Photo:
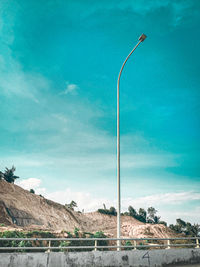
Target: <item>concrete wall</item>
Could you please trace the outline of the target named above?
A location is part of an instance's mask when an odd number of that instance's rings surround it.
[[[200,249],[163,249],[161,250],[150,250],[116,251],[100,252],[102,251],[90,252],[72,252],[66,253],[62,252],[40,253],[0,253],[0,267],[68,267],[66,266],[74,267],[78,266],[91,267],[93,266],[98,267],[103,266],[116,267],[120,266],[143,267],[156,267],[179,266],[187,264],[198,263],[200,267]]]

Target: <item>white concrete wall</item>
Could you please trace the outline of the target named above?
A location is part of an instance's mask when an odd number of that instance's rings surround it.
[[[66,253],[62,252],[40,253],[0,253],[0,267],[68,267],[66,266],[74,267],[78,266],[79,267],[84,266],[91,267],[93,266],[98,267],[103,266],[116,267],[120,266],[141,267],[155,267],[178,266],[180,263],[185,264],[199,263],[200,267],[200,249],[163,249],[161,250],[145,250],[123,251],[116,251],[102,252],[98,251],[94,252],[72,252]]]

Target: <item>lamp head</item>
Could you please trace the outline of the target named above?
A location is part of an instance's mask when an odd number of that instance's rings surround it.
[[[139,37],[139,41],[143,42],[146,38],[147,36],[144,34],[143,34]]]

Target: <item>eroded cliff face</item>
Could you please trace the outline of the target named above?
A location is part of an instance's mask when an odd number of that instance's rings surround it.
[[[12,224],[12,220],[7,211],[7,207],[5,205],[3,201],[0,201],[0,224],[10,225]]]
[[[40,222],[34,218],[31,214],[14,206],[14,202],[16,202],[15,196],[11,197],[9,196],[16,193],[15,186],[11,184],[9,184],[4,181],[0,181],[0,223],[3,224],[7,225],[26,226],[32,224],[37,224],[41,225],[41,222]]]
[[[23,189],[17,185],[11,184],[1,180],[0,183],[0,223],[15,226],[37,228],[58,230],[59,229],[69,229],[71,232],[75,227],[82,228],[78,214],[74,215],[73,212],[67,209],[62,205],[49,200],[37,195],[33,194],[28,191]]]
[[[9,221],[12,221],[12,224],[17,224],[15,225],[24,227],[26,226],[35,224],[36,225],[42,225],[43,223],[41,221],[37,220],[29,213],[25,211],[17,209],[17,208],[10,206],[9,207],[5,207],[5,211],[7,212],[7,217],[9,217]]]

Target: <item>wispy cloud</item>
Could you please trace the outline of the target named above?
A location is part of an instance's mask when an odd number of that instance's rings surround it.
[[[25,73],[19,68],[15,68],[17,69],[9,70],[5,73],[1,73],[0,84],[1,91],[7,96],[12,97],[12,96],[16,96],[24,98],[28,98],[32,100],[36,103],[39,103],[39,94],[40,90],[43,90],[48,88],[48,81],[43,77],[42,76],[35,73]]]
[[[162,153],[154,154],[148,153],[150,154],[143,154],[137,153],[139,154],[128,154],[122,155],[122,167],[125,168],[133,168],[131,169],[140,168],[147,168],[152,167],[150,168],[162,167],[166,168],[167,167],[173,167],[178,165],[178,163],[176,161],[177,158],[179,158],[179,155],[175,155],[167,153],[166,154]]]
[[[77,91],[79,88],[77,84],[67,82],[66,89],[62,92],[59,94],[68,95],[66,94],[76,95],[77,93]]]
[[[93,173],[97,171],[104,172],[109,170],[111,171],[115,171],[116,165],[116,157],[115,153],[111,153],[100,151],[97,153],[94,151],[99,149],[99,145],[94,142],[94,146],[91,148],[91,143],[87,144],[79,144],[83,147],[79,147],[73,154],[73,143],[70,147],[70,144],[66,144],[66,151],[64,157],[63,155],[64,151],[60,152],[55,150],[51,150],[51,155],[47,156],[47,155],[40,153],[41,154],[36,153],[28,156],[24,154],[16,156],[0,158],[2,163],[6,164],[12,162],[19,167],[35,167],[50,166],[56,164],[56,166],[63,166],[71,170],[71,174],[73,175],[73,169],[75,173],[77,170],[82,171],[87,171]],[[121,161],[121,166],[124,171],[148,168],[158,168],[162,167],[165,168],[170,167],[177,166],[176,160],[176,155],[169,155],[161,154],[157,155],[151,154],[124,154]],[[78,150],[83,152],[85,149],[85,153],[81,153],[77,154]],[[52,156],[55,152],[56,151],[56,155]],[[105,139],[104,142],[108,142]],[[61,155],[59,157],[59,152]]]
[[[199,200],[200,200],[200,192],[187,191],[185,192],[176,192],[160,194],[151,195],[139,198],[134,199],[134,200],[131,198],[125,198],[123,201],[124,205],[127,206],[134,204],[137,207],[143,207],[166,204],[170,205],[174,205],[181,204],[188,201]]]
[[[15,39],[14,29],[15,21],[15,16],[10,16],[9,23],[5,23],[5,19],[3,17],[3,11],[0,15],[0,21],[2,22],[0,32],[0,38],[5,41],[1,45],[0,68],[0,93],[8,97],[15,97],[28,98],[36,103],[40,102],[39,101],[40,90],[47,90],[49,87],[49,81],[39,73],[30,71],[24,71],[22,66],[18,60],[13,56],[13,51],[10,47]],[[16,4],[16,15],[18,7]]]

